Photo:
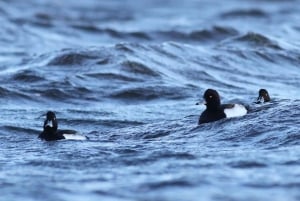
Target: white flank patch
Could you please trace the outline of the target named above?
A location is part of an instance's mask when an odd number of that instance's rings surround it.
[[[87,140],[87,137],[83,135],[77,134],[64,134],[62,135],[66,138],[64,139],[73,140]]]
[[[232,108],[225,109],[224,112],[225,113],[227,118],[236,117],[243,116],[247,114],[247,112],[246,108],[242,105],[238,104],[234,104],[234,107]]]

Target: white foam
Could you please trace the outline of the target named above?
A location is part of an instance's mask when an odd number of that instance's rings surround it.
[[[224,112],[225,113],[227,118],[236,117],[238,117],[243,116],[247,114],[247,108],[246,110],[245,106],[238,104],[234,104],[234,107],[232,108],[225,109]]]

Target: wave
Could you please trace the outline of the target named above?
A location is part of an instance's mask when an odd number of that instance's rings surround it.
[[[228,47],[234,46],[238,46],[243,47],[241,46],[246,46],[257,49],[262,48],[268,48],[276,50],[282,50],[283,48],[275,41],[270,39],[266,36],[258,33],[253,32],[249,32],[245,34],[240,36],[230,38],[230,39],[222,41],[220,44],[220,46],[230,46]]]
[[[39,132],[38,130],[25,127],[13,126],[2,126],[2,130],[6,131],[8,133],[26,134],[35,135],[39,134],[40,130]],[[18,140],[17,138],[16,140]]]
[[[229,27],[215,26],[210,29],[196,30],[187,33],[182,31],[162,31],[157,33],[159,37],[157,38],[162,38],[165,40],[174,41],[189,42],[193,41],[197,42],[202,41],[202,42],[209,41],[218,41],[225,40],[223,39],[230,37],[235,36],[239,33],[236,29]]]
[[[8,89],[1,87],[0,88],[0,93],[1,97],[5,96],[6,95],[10,92]]]
[[[137,38],[135,39],[151,40],[151,37],[145,32],[141,32],[137,31],[129,32],[119,31],[115,29],[109,28],[99,28],[99,27],[95,25],[79,24],[75,24],[77,25],[72,25],[73,28],[78,29],[82,31],[84,31],[101,34],[106,34],[112,37],[122,39],[132,39]]]
[[[72,87],[66,88],[58,87],[54,87],[48,86],[50,87],[43,87],[32,89],[29,90],[28,93],[33,94],[37,97],[40,98],[46,98],[44,101],[48,102],[50,100],[46,100],[48,99],[55,100],[61,102],[68,102],[72,100],[86,100],[93,101],[98,100],[97,98],[89,94],[94,94],[90,90],[84,87]]]
[[[194,185],[193,183],[184,179],[172,179],[167,181],[166,181],[148,182],[140,187],[140,188],[145,190],[152,191],[159,189],[168,188],[177,187],[184,188],[193,187]]]
[[[214,149],[219,150],[230,150],[239,147],[246,149],[266,150],[275,149],[300,145],[300,136],[299,129],[296,125],[300,123],[300,113],[299,100],[279,100],[278,102],[270,103],[268,107],[251,105],[252,109],[246,116],[238,118],[224,119],[219,121],[197,126],[197,122],[199,115],[193,115],[183,119],[177,120],[166,119],[162,121],[151,123],[145,123],[132,128],[124,128],[120,130],[121,135],[113,139],[149,140],[149,142],[166,141],[170,140],[180,147],[187,143],[196,143],[199,147]],[[268,167],[268,164],[258,160],[241,160],[230,162],[228,165],[235,168],[263,168]],[[156,154],[163,154],[158,157],[177,157],[176,153],[169,155],[164,152],[153,153],[153,157],[157,158]],[[192,158],[193,156],[183,154],[182,157]]]
[[[142,81],[141,79],[136,77],[124,75],[117,73],[100,73],[97,72],[93,73],[87,73],[83,75],[85,76],[98,79],[107,80],[116,81],[133,82],[137,82]]]
[[[176,100],[186,98],[187,94],[186,90],[184,88],[176,87],[170,87],[161,85],[158,85],[154,86],[133,87],[118,90],[112,93],[109,97],[119,99],[126,101],[130,100],[141,101],[159,99],[171,99]]]
[[[256,83],[264,81],[270,88],[270,81],[276,80],[288,86],[297,86],[298,81],[293,73],[297,71],[296,65],[299,60],[299,54],[295,52],[290,53],[277,47],[275,42],[262,35],[254,33],[249,33],[238,37],[233,37],[222,42],[216,47],[211,47],[211,52],[204,51],[200,48],[184,44],[171,42],[159,44],[120,43],[113,46],[65,49],[32,57],[26,57],[4,78],[7,82],[3,85],[2,94],[9,93],[6,89],[11,89],[8,83],[13,82],[21,88],[14,95],[32,100],[32,94],[37,95],[36,99],[45,101],[47,97],[54,101],[100,101],[104,98],[125,102],[132,101],[177,100],[198,96],[202,97],[198,93],[208,88],[214,87],[232,93],[241,94],[241,90],[249,92]],[[274,69],[273,64],[282,62],[290,66],[290,71],[283,76],[271,73],[275,70],[279,72],[280,69]],[[221,56],[219,52],[225,48],[228,54]],[[244,48],[245,44],[255,49]],[[239,66],[241,62],[249,67]],[[262,47],[272,47],[262,50]],[[236,45],[236,48],[227,48]],[[289,78],[293,75],[294,79]]]
[[[95,60],[101,58],[100,55],[97,55],[97,52],[93,51],[84,51],[68,50],[64,50],[59,52],[49,61],[48,65],[51,66],[59,66],[78,65],[85,65],[90,60]],[[102,58],[99,62],[98,60],[99,63],[104,64],[109,61],[107,58]]]
[[[256,33],[250,32],[245,35],[238,38],[236,39],[239,41],[243,42],[247,42],[247,43],[257,47],[267,47],[279,50],[283,49],[274,41],[273,41],[267,37],[263,35]]]
[[[160,74],[153,69],[141,63],[140,62],[127,60],[128,61],[125,61],[120,64],[123,71],[124,70],[126,72],[132,73],[136,76],[143,76],[156,77],[160,77]]]
[[[300,109],[298,104],[299,100],[291,101],[282,100],[276,103],[272,103],[268,108],[257,106],[251,106],[256,109],[245,116],[241,118],[237,118],[227,119],[207,125],[202,125],[195,131],[201,135],[205,134],[200,130],[210,130],[215,129],[215,133],[221,133],[218,135],[214,135],[212,139],[221,143],[223,142],[229,146],[242,146],[246,147],[248,146],[252,147],[253,146],[258,148],[267,149],[277,147],[300,145],[300,139],[299,130],[294,125],[299,124],[298,120],[300,116]],[[208,142],[210,137],[207,137]],[[237,122],[242,122],[241,124]]]
[[[111,37],[118,39],[124,39],[148,42],[155,40],[158,41],[172,41],[191,42],[220,41],[229,37],[236,36],[239,32],[235,29],[231,27],[218,26],[214,26],[211,28],[200,30],[195,30],[188,32],[185,30],[178,30],[156,31],[134,31],[130,32],[124,31],[120,31],[115,29],[107,28],[100,28],[94,25],[74,25],[71,27],[85,31],[96,33],[109,35]]]
[[[0,94],[1,98],[9,100],[14,102],[18,102],[22,100],[27,100],[31,101],[34,100],[32,96],[29,94],[24,93],[26,92],[20,92],[20,91],[16,89],[12,89],[3,87],[0,87]]]
[[[260,9],[256,9],[255,8],[251,9],[248,9],[244,10],[238,9],[240,10],[234,10],[226,12],[221,14],[221,17],[230,18],[244,17],[248,17],[263,18],[268,17],[268,13],[267,12]]]
[[[38,73],[34,71],[27,69],[28,70],[19,71],[15,74],[13,75],[12,79],[17,82],[22,82],[29,83],[45,81],[45,79],[42,75],[38,75]]]
[[[253,168],[266,168],[268,165],[264,163],[256,161],[245,160],[243,161],[232,162],[228,164],[230,167],[244,169],[244,168],[248,169]]]

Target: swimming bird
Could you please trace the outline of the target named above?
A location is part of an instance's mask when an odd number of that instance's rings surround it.
[[[58,124],[56,116],[54,112],[50,111],[48,111],[46,115],[46,118],[44,122],[43,129],[39,136],[42,140],[51,141],[65,139],[84,140],[85,140],[88,138],[85,136],[77,134],[77,132],[73,130],[58,130]]]
[[[257,99],[257,102],[254,103],[260,104],[258,103],[269,102],[271,101],[268,91],[265,89],[260,89],[259,91],[259,95]]]
[[[238,117],[247,114],[247,110],[246,107],[240,104],[221,104],[220,97],[217,91],[213,89],[207,89],[204,94],[203,96],[205,101],[204,104],[206,105],[206,109],[201,115],[199,119],[198,124],[206,123],[210,122],[217,121],[224,118]]]

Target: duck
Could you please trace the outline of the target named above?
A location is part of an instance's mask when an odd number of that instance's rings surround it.
[[[248,111],[246,107],[244,105],[235,103],[236,104],[221,104],[221,102],[219,94],[216,90],[212,89],[207,89],[204,94],[203,96],[204,100],[204,105],[206,105],[206,108],[202,113],[199,118],[198,124],[200,124],[212,122],[217,121],[221,119],[226,118],[238,117],[246,115]],[[199,105],[199,103],[196,104]]]
[[[267,90],[265,89],[260,89],[259,91],[259,95],[256,102],[254,103],[258,104],[268,102],[272,101],[271,100],[271,99]]]
[[[55,113],[52,111],[48,111],[46,114],[46,119],[45,119],[43,127],[43,131],[40,133],[38,137],[43,140],[48,141],[52,141],[66,139],[80,140],[84,140],[88,139],[87,137],[82,135],[78,134],[78,132],[73,130],[58,130],[58,122]]]

